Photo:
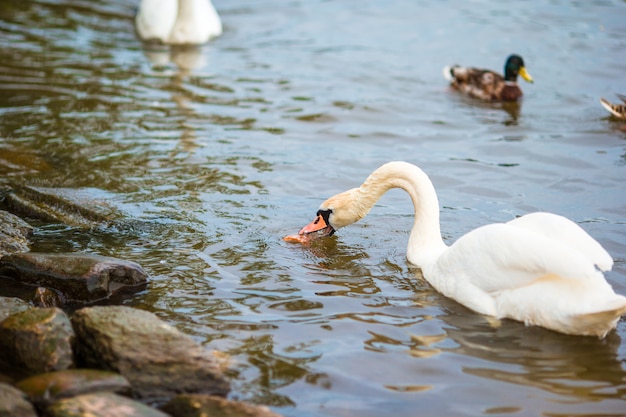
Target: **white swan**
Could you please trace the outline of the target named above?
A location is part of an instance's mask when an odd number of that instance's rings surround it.
[[[177,45],[188,44],[201,44],[222,34],[222,21],[210,0],[142,0],[135,18],[136,29],[140,38],[145,41],[159,41],[165,44]]]
[[[353,223],[365,217],[377,200],[389,189],[400,188],[408,192],[414,205],[415,217],[407,249],[408,261],[422,269],[423,276],[435,289],[478,313],[499,318],[509,318],[568,334],[604,336],[615,327],[621,315],[626,314],[626,297],[616,294],[601,272],[610,270],[614,261],[600,244],[575,223],[563,217],[548,213],[528,214],[508,222],[484,226],[467,233],[449,247],[443,242],[440,231],[438,199],[432,182],[420,168],[405,162],[390,162],[375,170],[361,186],[333,196],[321,204],[315,220],[300,230],[297,236],[287,236],[285,240],[302,242],[333,234],[335,230]]]

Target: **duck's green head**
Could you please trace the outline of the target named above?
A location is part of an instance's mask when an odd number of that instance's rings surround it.
[[[504,72],[506,81],[517,81],[518,75],[528,82],[532,83],[534,80],[526,70],[522,57],[518,55],[510,55],[505,64],[505,68]]]

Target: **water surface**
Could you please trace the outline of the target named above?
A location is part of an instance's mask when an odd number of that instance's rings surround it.
[[[343,416],[626,415],[626,320],[604,340],[566,336],[508,321],[494,329],[486,319],[437,294],[404,259],[412,212],[409,198],[399,190],[385,195],[365,220],[307,248],[281,241],[312,219],[323,199],[359,184],[374,168],[390,160],[406,160],[420,166],[431,176],[440,197],[443,235],[448,243],[478,226],[540,209],[571,217],[604,245],[617,262],[607,277],[618,293],[626,294],[626,131],[599,106],[599,96],[614,100],[616,92],[626,93],[626,2],[620,1],[567,2],[423,1],[214,1],[226,27],[223,36],[199,49],[145,50],[135,36],[132,19],[137,3],[119,0],[91,1],[44,0],[0,4],[0,175],[31,186],[63,188],[123,211],[139,227],[83,229],[39,222],[33,250],[91,252],[137,261],[152,275],[149,288],[127,304],[152,311],[209,348],[231,354],[234,397],[266,405],[286,416]],[[442,66],[457,63],[501,70],[507,54],[521,53],[536,84],[522,84],[526,99],[516,108],[479,103],[450,92],[441,74]]]

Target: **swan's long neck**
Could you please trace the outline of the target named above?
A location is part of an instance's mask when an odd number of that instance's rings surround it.
[[[407,250],[407,258],[412,264],[424,268],[433,263],[447,247],[441,237],[438,199],[433,185],[428,176],[420,168],[405,162],[391,162],[382,166],[371,174],[357,190],[361,204],[367,207],[367,212],[384,193],[393,188],[401,188],[408,193],[413,203],[415,216],[413,227],[410,234]]]

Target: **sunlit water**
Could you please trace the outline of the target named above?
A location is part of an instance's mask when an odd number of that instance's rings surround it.
[[[607,248],[617,262],[607,277],[618,293],[626,294],[626,132],[599,106],[599,96],[614,100],[616,92],[626,93],[626,4],[622,1],[551,2],[441,1],[214,1],[226,27],[223,36],[198,50],[146,51],[133,34],[134,1],[10,1],[0,3],[0,174],[31,186],[63,187],[123,211],[138,227],[82,229],[38,223],[33,250],[93,252],[137,261],[152,275],[149,288],[126,303],[154,312],[211,349],[226,351],[232,356],[233,397],[268,405],[285,416],[626,415],[626,320],[606,340],[565,336],[509,321],[494,329],[486,319],[435,293],[404,260],[412,209],[408,197],[398,190],[388,193],[363,221],[307,248],[280,240],[311,220],[323,199],[357,185],[379,164],[400,158],[419,165],[431,176],[440,197],[443,235],[448,243],[478,226],[540,209],[560,213],[578,222]],[[457,63],[501,70],[507,54],[521,53],[536,84],[522,84],[526,99],[518,109],[506,109],[464,98],[449,90],[441,74],[442,66]]]

